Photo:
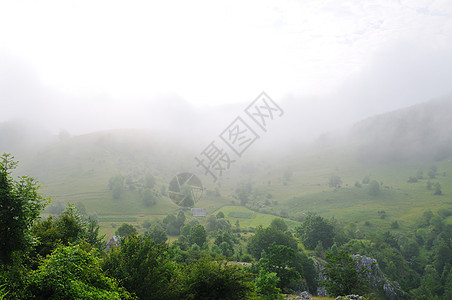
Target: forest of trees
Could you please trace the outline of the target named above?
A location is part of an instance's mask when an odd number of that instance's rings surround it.
[[[282,293],[308,292],[315,295],[323,288],[331,296],[358,294],[377,299],[388,298],[387,291],[372,278],[371,269],[357,265],[356,254],[375,259],[384,275],[384,282],[396,287],[395,295],[399,299],[452,299],[452,226],[445,223],[446,214],[427,211],[419,217],[413,233],[395,235],[389,231],[362,233],[350,224],[344,224],[315,215],[308,215],[299,227],[289,228],[283,218],[275,218],[268,227],[259,226],[251,232],[244,232],[238,224],[232,226],[222,212],[207,217],[205,226],[195,219],[188,220],[182,210],[148,226],[141,236],[131,224],[122,224],[115,233],[121,237],[119,244],[107,249],[97,221],[69,204],[61,214],[41,218],[40,214],[50,200],[41,196],[37,182],[33,178],[21,177],[16,181],[11,174],[17,164],[11,155],[4,154],[0,160],[0,264],[0,299],[280,299]],[[179,237],[169,244],[168,235]]]

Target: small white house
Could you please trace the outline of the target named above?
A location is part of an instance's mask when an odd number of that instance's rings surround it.
[[[191,208],[191,210],[192,216],[197,217],[206,217],[206,208]]]

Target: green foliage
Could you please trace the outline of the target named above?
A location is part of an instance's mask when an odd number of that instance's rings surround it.
[[[218,246],[219,248],[219,254],[220,254],[226,257],[231,257],[234,253],[234,247],[233,249],[234,244],[233,237],[231,233],[226,231],[220,231],[215,234],[215,239],[214,244]]]
[[[182,200],[177,204],[182,207],[193,207],[194,205],[194,197],[191,185],[185,184],[181,186],[180,191],[182,195]]]
[[[362,184],[369,184],[370,180],[370,177],[369,176],[365,176],[362,180]]]
[[[150,206],[155,205],[157,200],[157,196],[153,191],[148,188],[146,188],[143,192],[143,202],[145,206]]]
[[[243,181],[239,183],[236,189],[236,197],[240,200],[240,204],[244,206],[245,205],[247,204],[250,199],[249,198],[252,192],[252,183],[250,182]]]
[[[43,198],[38,192],[39,187],[34,179],[26,176],[20,177],[18,181],[11,179],[11,172],[16,168],[17,164],[14,159],[10,154],[3,154],[0,158],[0,253],[0,262],[4,264],[10,264],[14,251],[26,251],[32,244],[32,238],[30,234],[30,230],[34,221],[37,220],[42,210],[49,201]]]
[[[295,266],[295,262],[296,254],[295,250],[286,246],[282,245],[277,245],[273,243],[268,248],[268,253],[265,253],[257,263],[257,267],[264,270],[268,272],[275,272],[280,280],[278,283],[278,288],[287,289],[295,289],[300,287],[301,281],[301,276]]]
[[[217,219],[225,218],[225,217],[224,213],[220,211],[220,212],[217,213],[216,216]]]
[[[271,244],[282,245],[286,246],[295,250],[297,249],[297,243],[295,239],[291,235],[271,226],[266,228],[259,226],[256,231],[254,235],[250,238],[247,247],[248,247],[248,251],[254,258],[259,259],[261,258],[262,251],[268,251],[268,249]]]
[[[197,261],[186,268],[184,273],[183,290],[181,299],[229,299],[233,300],[238,299],[250,299],[254,290],[252,274],[248,273],[241,267],[228,265],[226,262],[219,262],[213,261],[207,258],[202,258]]]
[[[216,217],[213,215],[209,215],[211,216],[207,217],[206,224],[206,231],[210,232],[211,231],[221,230],[224,231],[228,231],[232,228],[230,221],[223,217],[221,218]]]
[[[137,232],[136,228],[132,225],[127,223],[123,223],[116,231],[115,234],[121,236],[121,237],[125,237],[129,235],[137,233]]]
[[[367,287],[364,281],[364,276],[367,271],[366,269],[357,270],[354,260],[349,253],[339,249],[338,253],[334,254],[331,252],[327,252],[326,256],[327,262],[324,266],[323,274],[328,278],[320,283],[326,288],[326,289],[330,295],[335,296],[355,294],[362,295],[366,293]]]
[[[330,176],[328,184],[330,187],[339,188],[340,188],[342,184],[342,180],[338,175],[334,174]]]
[[[206,231],[208,232],[215,231],[217,228],[217,217],[213,215],[209,215],[207,218],[206,223]]]
[[[65,211],[59,217],[50,216],[46,219],[37,221],[33,226],[31,230],[33,234],[38,240],[39,243],[35,246],[34,252],[44,257],[51,253],[59,244],[66,245],[66,246],[72,243],[77,243],[83,240],[100,250],[105,249],[105,244],[103,241],[103,236],[99,236],[99,227],[97,221],[91,217],[87,218],[81,215],[78,209],[72,205],[68,205]]]
[[[112,193],[113,199],[119,199],[124,190],[124,177],[121,175],[118,175],[111,177],[109,180],[108,186],[111,191],[112,189],[113,195]]]
[[[434,195],[442,195],[442,193],[441,186],[439,182],[437,182],[434,186],[435,188]]]
[[[95,250],[87,250],[84,245],[73,245],[69,246],[58,246],[54,252],[44,260],[37,270],[31,272],[30,277],[30,283],[28,288],[33,298],[42,299],[128,299],[132,299],[132,296],[122,288],[119,287],[117,282],[105,275],[100,266],[100,260],[97,256]]]
[[[255,288],[257,293],[262,299],[269,300],[273,300],[282,299],[282,296],[280,294],[281,290],[277,286],[279,279],[275,272],[270,272],[263,270],[265,269],[260,269],[258,275],[255,279]]]
[[[376,180],[372,180],[369,185],[368,188],[368,194],[372,196],[378,196],[380,193],[380,185]]]
[[[334,227],[325,219],[320,216],[316,215],[309,215],[306,219],[302,224],[302,225],[296,228],[297,235],[301,240],[306,248],[312,250],[316,247],[320,240],[324,249],[329,248],[333,244],[334,234]]]
[[[9,293],[10,292],[6,291],[6,284],[2,284],[1,286],[0,284],[0,300],[6,299],[5,298]]]
[[[188,236],[188,243],[190,246],[194,244],[197,244],[201,248],[206,241],[206,236],[207,238],[206,232],[203,226],[199,224],[194,226],[193,225],[190,229],[190,232]]]
[[[183,211],[179,211],[177,217],[173,214],[168,215],[163,219],[163,223],[165,227],[167,234],[172,235],[179,235],[181,227],[184,225],[186,219],[185,215]]]
[[[168,238],[166,232],[163,227],[158,224],[155,224],[151,226],[147,232],[147,233],[152,239],[155,243],[160,244],[164,244],[167,240]]]
[[[127,290],[137,295],[139,299],[174,299],[179,292],[179,288],[177,284],[178,276],[176,264],[170,258],[167,245],[155,243],[149,236],[142,237],[132,234],[123,239],[121,247],[113,248],[107,258],[105,259],[102,267],[108,275],[119,280]]]
[[[391,229],[398,229],[400,225],[399,225],[398,221],[393,221],[391,224]]]
[[[145,176],[144,181],[144,187],[151,189],[155,186],[155,182],[156,182],[155,178],[151,173],[147,173]]]
[[[276,229],[284,232],[288,230],[288,227],[285,221],[281,218],[277,218],[273,219],[270,225],[270,227],[272,227],[276,228]]]

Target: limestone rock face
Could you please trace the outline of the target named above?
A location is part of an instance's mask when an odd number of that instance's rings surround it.
[[[399,298],[398,295],[403,295],[404,293],[400,286],[397,282],[393,282],[389,280],[379,267],[377,260],[367,256],[363,255],[356,254],[351,256],[355,262],[357,270],[367,269],[369,271],[365,273],[365,280],[369,283],[372,290],[376,290],[383,291],[387,299],[392,300],[396,300]],[[327,279],[323,273],[323,266],[319,264],[315,264],[318,272],[318,280],[322,281]],[[339,300],[352,299],[363,299],[363,297],[358,295],[350,295],[346,296],[342,296],[335,298]],[[317,292],[317,296],[327,296],[327,292],[324,287],[318,287]]]

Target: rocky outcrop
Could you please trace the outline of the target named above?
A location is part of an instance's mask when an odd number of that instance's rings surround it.
[[[304,291],[296,295],[284,295],[285,299],[296,300],[309,300],[311,299],[309,293],[306,291]]]
[[[377,260],[363,255],[356,254],[352,256],[352,257],[356,264],[356,270],[368,270],[364,275],[367,282],[369,283],[371,290],[383,292],[387,299],[392,300],[398,300],[400,295],[404,295],[404,293],[400,286],[397,282],[393,282],[389,280],[379,267]],[[323,281],[327,279],[323,273],[323,266],[317,261],[316,266],[318,273],[318,280]],[[362,296],[354,295],[350,295],[346,296],[341,296],[335,299],[363,299]],[[327,292],[324,287],[318,287],[317,292],[317,296],[327,296]]]
[[[377,260],[363,255],[356,254],[352,256],[356,263],[357,269],[361,269],[365,268],[369,271],[365,273],[366,279],[370,284],[371,288],[377,290],[383,290],[386,297],[390,300],[396,300],[399,298],[398,295],[403,295],[404,293],[400,286],[397,282],[391,282],[380,269]]]
[[[338,300],[365,300],[365,298],[361,296],[357,295],[349,295],[345,296],[339,296],[335,299]]]

